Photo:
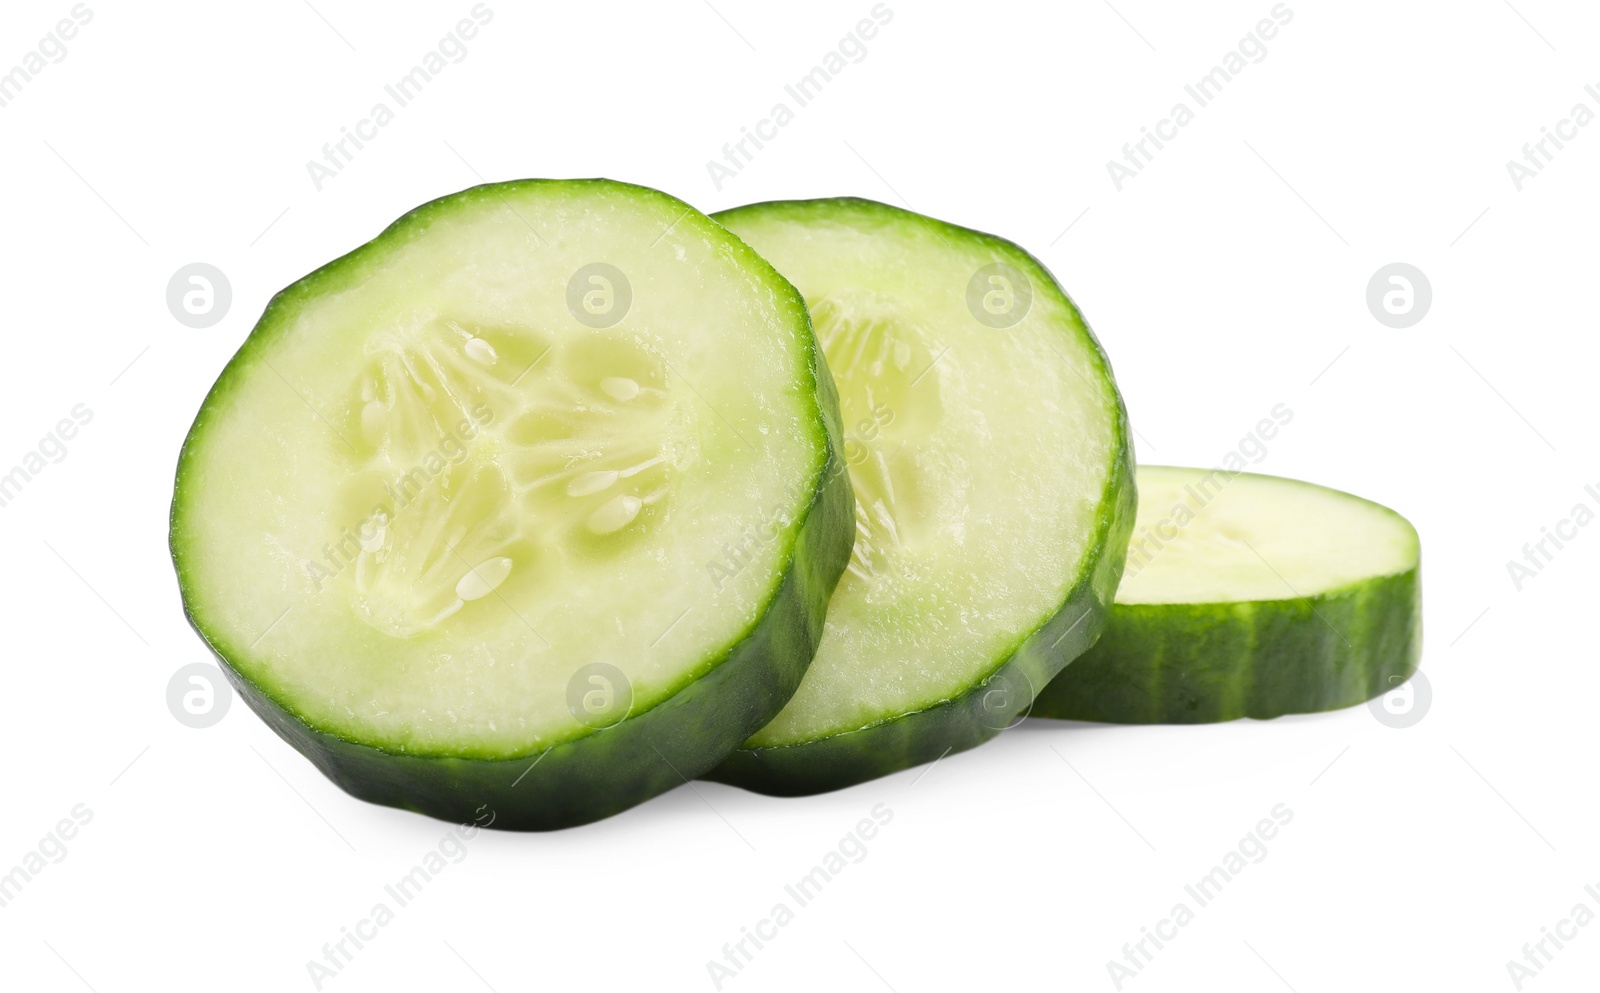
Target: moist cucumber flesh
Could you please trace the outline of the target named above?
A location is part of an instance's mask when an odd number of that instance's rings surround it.
[[[836,465],[837,406],[799,294],[751,249],[681,201],[639,186],[589,180],[512,182],[476,188],[423,205],[368,244],[281,291],[210,392],[183,447],[172,514],[171,545],[188,616],[254,708],[343,787],[362,797],[458,820],[489,803],[503,827],[554,828],[610,814],[706,770],[777,712],[793,690],[816,645],[826,601],[851,547],[851,494]],[[703,566],[725,536],[760,529],[773,536],[714,584]]]
[[[1379,505],[1323,486],[1271,476],[1203,469],[1139,466],[1139,506],[1126,569],[1106,631],[1097,643],[1048,686],[1036,702],[1033,715],[1119,723],[1193,723],[1331,710],[1360,703],[1391,690],[1412,675],[1420,655],[1420,547],[1416,532],[1403,517]]]
[[[1094,640],[1115,587],[1132,515],[1132,470],[1126,416],[1105,357],[1074,306],[1040,263],[1010,242],[872,201],[842,199],[759,204],[714,215],[794,281],[804,295],[840,394],[848,471],[856,496],[856,540],[850,565],[832,599],[818,655],[789,706],[708,777],[769,793],[808,793],[845,786],[977,744],[1010,725],[1060,667]]]

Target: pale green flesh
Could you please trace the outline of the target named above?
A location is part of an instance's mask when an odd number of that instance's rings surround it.
[[[249,679],[315,728],[388,749],[423,754],[516,755],[590,732],[568,707],[571,677],[591,662],[617,667],[631,684],[634,713],[647,709],[703,673],[759,618],[777,587],[827,459],[803,314],[782,301],[787,288],[745,247],[671,197],[617,184],[576,182],[463,194],[286,292],[210,400],[185,453],[173,541],[191,611],[209,640]],[[581,267],[601,260],[630,279],[632,307],[615,327],[592,328],[567,309],[567,282]],[[713,580],[708,569],[729,537],[760,530],[774,538],[746,551],[741,569]]]
[[[796,744],[881,723],[958,697],[992,673],[1025,636],[1058,611],[1092,549],[1098,507],[1116,451],[1118,404],[1075,313],[1043,269],[1012,246],[906,213],[895,223],[828,224],[825,215],[800,224],[751,208],[726,216],[725,222],[803,292],[840,395],[847,463],[856,497],[857,533],[853,558],[830,602],[824,637],[798,692],[776,719],[746,743],[749,748]],[[985,326],[967,309],[966,290],[975,271],[999,261],[1029,274],[1033,295],[1027,317],[1009,329]]]
[[[1198,604],[1306,598],[1376,577],[1398,574],[1416,566],[1419,552],[1417,533],[1402,517],[1376,504],[1332,489],[1278,477],[1191,468],[1139,466],[1137,472],[1138,508],[1126,566],[1115,602],[1126,604]]]

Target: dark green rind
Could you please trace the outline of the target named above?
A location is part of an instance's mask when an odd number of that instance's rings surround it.
[[[920,711],[898,715],[867,727],[801,743],[763,748],[740,748],[703,778],[774,796],[810,795],[849,787],[980,745],[1022,720],[1034,703],[1035,695],[1100,636],[1123,570],[1136,510],[1134,458],[1129,419],[1106,356],[1083,316],[1045,266],[1022,248],[996,236],[925,218],[955,236],[979,239],[1032,266],[1036,284],[1055,289],[1080,324],[1117,406],[1116,457],[1098,504],[1094,541],[1077,581],[1048,620],[1023,636],[986,677],[961,694]],[[791,204],[835,205],[855,211],[885,211],[899,218],[910,213],[869,199],[839,198],[816,201],[775,201],[744,206],[712,215],[719,222],[739,213],[782,209]]]
[[[1360,704],[1397,687],[1415,672],[1421,651],[1420,566],[1398,574],[1371,579],[1309,598],[1212,604],[1116,604],[1101,640],[1045,689],[1035,704],[1033,715],[1093,722],[1135,724],[1190,724],[1328,711]]]
[[[814,338],[807,343],[818,407],[818,425],[827,439],[827,459],[814,475],[814,500],[795,521],[793,550],[781,580],[760,616],[696,677],[692,675],[667,698],[613,726],[515,757],[465,757],[398,753],[315,728],[231,664],[228,651],[207,632],[196,605],[201,597],[183,568],[183,482],[209,413],[249,365],[245,354],[279,329],[274,319],[338,280],[344,267],[359,268],[390,242],[411,238],[413,228],[458,198],[495,195],[525,183],[612,183],[607,180],[525,180],[477,187],[433,201],[403,216],[372,241],[275,294],[257,326],[210,390],[180,454],[170,522],[170,545],[188,622],[220,661],[224,674],[255,714],[341,788],[361,799],[461,823],[476,823],[508,830],[553,830],[584,824],[616,814],[704,773],[775,716],[794,693],[820,641],[828,598],[849,560],[854,534],[854,499],[840,455],[843,435],[835,389]],[[800,293],[733,235],[728,236],[746,264],[763,270],[780,303],[811,327]],[[681,205],[687,218],[694,208],[655,190],[631,188]]]

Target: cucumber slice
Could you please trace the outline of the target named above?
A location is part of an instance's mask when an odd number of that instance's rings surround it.
[[[1375,503],[1326,487],[1272,476],[1188,468],[1139,466],[1137,524],[1109,625],[1098,642],[1045,689],[1034,706],[1034,715],[1114,723],[1199,723],[1331,710],[1361,703],[1395,688],[1415,671],[1421,648],[1419,544],[1416,532],[1403,517]]]
[[[832,599],[819,652],[792,702],[709,777],[765,793],[795,795],[840,788],[973,746],[1015,723],[1047,681],[1097,636],[1120,574],[1134,503],[1129,426],[1106,359],[1075,307],[1041,264],[1010,242],[872,201],[838,199],[759,204],[715,215],[800,287],[839,389],[846,428],[845,456],[856,497],[856,541],[850,566]]]
[[[252,708],[344,790],[368,800],[466,823],[493,811],[495,827],[549,830],[605,817],[704,772],[769,720],[794,691],[819,639],[827,598],[850,555],[853,501],[835,454],[841,442],[836,400],[798,292],[743,243],[679,200],[639,186],[589,181],[523,181],[479,187],[420,206],[366,245],[281,291],[206,398],[182,451],[172,512],[171,545],[187,614]],[[768,539],[744,551],[740,570],[713,583],[706,565],[729,536],[753,531]]]

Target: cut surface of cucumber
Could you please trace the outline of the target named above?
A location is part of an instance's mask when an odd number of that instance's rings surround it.
[[[837,403],[799,294],[751,249],[681,201],[649,189],[602,180],[528,181],[478,187],[418,207],[371,242],[281,291],[207,397],[181,452],[170,541],[188,615],[252,707],[341,786],[360,797],[464,822],[488,805],[498,827],[549,828],[596,820],[705,771],[783,706],[812,656],[828,596],[850,553],[852,499],[838,463]],[[729,536],[758,530],[769,537],[714,583],[706,567]]]
[[[850,565],[831,601],[819,653],[789,706],[708,777],[770,794],[803,794],[846,786],[978,744],[1014,723],[1047,681],[1096,637],[1117,581],[1133,512],[1132,469],[1125,412],[1104,355],[1075,307],[1041,264],[1010,242],[879,203],[841,199],[758,204],[715,215],[800,287],[841,396],[847,470],[856,495],[856,538]]]
[[[1377,504],[1327,487],[1278,477],[1205,469],[1139,466],[1138,511],[1126,569],[1107,628],[1097,643],[1050,684],[1035,703],[1033,715],[1116,723],[1198,723],[1330,710],[1358,704],[1394,689],[1412,675],[1420,656],[1420,546],[1416,532],[1403,517]]]

